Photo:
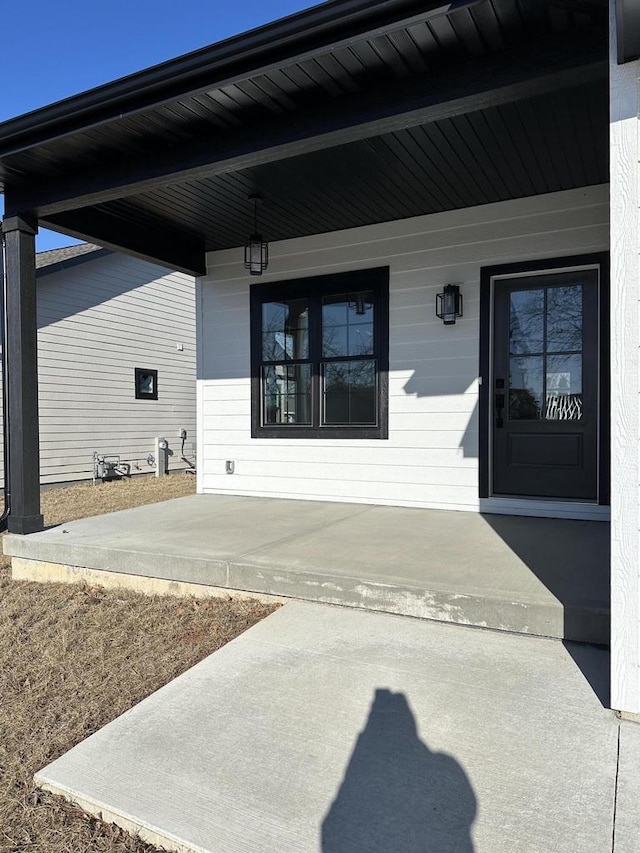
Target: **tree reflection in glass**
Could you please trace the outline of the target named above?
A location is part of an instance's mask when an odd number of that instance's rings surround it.
[[[373,351],[374,309],[373,293],[369,291],[361,291],[356,293],[331,295],[323,298],[322,313],[322,336],[323,343],[322,354],[324,358],[371,355]]]
[[[376,425],[376,362],[368,357],[374,353],[374,296],[370,290],[322,297],[322,359],[332,359],[322,364],[323,398],[323,423],[327,425]]]
[[[309,350],[308,311],[308,299],[298,299],[288,301],[264,303],[262,307],[262,329],[263,333],[262,348],[262,361],[270,362],[308,358]]]
[[[572,286],[547,288],[547,311],[546,350],[551,353],[562,352],[580,352],[582,348],[583,326],[583,300],[582,285]]]
[[[349,424],[372,425],[376,424],[376,410],[375,401],[376,397],[375,360],[359,360],[357,361],[341,361],[326,363],[323,372],[324,423],[329,424]]]
[[[544,419],[549,420],[576,420],[582,417],[583,288],[580,283],[567,286],[541,287],[524,290],[514,290],[510,296],[510,332],[509,336],[510,366],[509,393],[509,418],[516,420]]]

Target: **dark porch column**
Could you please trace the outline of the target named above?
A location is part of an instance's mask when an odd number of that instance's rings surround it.
[[[4,425],[9,437],[9,461],[10,511],[8,526],[10,533],[27,534],[43,529],[43,521],[40,508],[39,430],[38,407],[35,245],[36,223],[13,215],[2,220],[5,239],[6,271],[5,285],[7,332],[6,346],[8,423]]]

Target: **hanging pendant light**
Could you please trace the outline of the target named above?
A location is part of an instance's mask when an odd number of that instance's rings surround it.
[[[355,311],[356,315],[363,316],[372,308],[372,303],[367,299],[365,299],[365,293],[349,294],[349,310]]]
[[[261,275],[268,265],[268,244],[258,232],[258,213],[257,215],[258,204],[263,200],[259,194],[249,195],[249,201],[254,202],[254,224],[253,233],[249,236],[244,248],[244,267],[249,270],[251,275]]]

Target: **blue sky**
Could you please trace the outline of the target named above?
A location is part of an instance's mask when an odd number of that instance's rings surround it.
[[[33,0],[11,5],[11,16],[6,16],[2,42],[2,95],[0,99],[0,122],[204,46],[317,4],[308,0],[207,0],[172,0],[111,0],[108,4],[89,0]],[[39,251],[74,242],[67,237],[40,230],[37,245]]]

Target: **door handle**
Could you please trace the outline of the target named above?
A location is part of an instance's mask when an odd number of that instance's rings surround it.
[[[505,395],[501,393],[495,395],[496,423],[496,428],[503,428],[504,422],[502,415],[505,405]]]

